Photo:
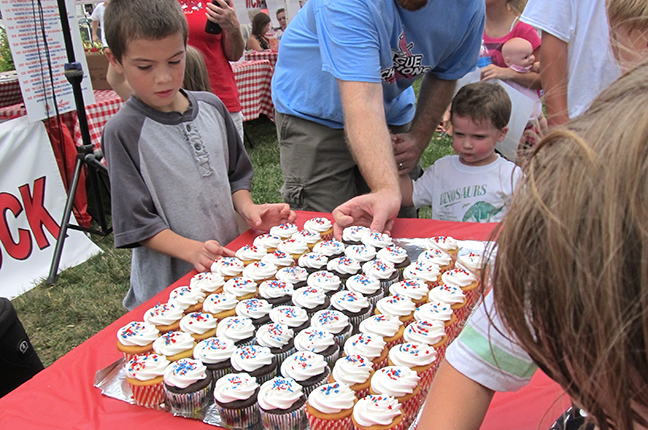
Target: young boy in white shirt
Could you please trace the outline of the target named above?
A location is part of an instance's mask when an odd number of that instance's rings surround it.
[[[414,206],[418,208],[425,205],[432,205],[432,219],[451,221],[476,222],[500,222],[507,212],[515,185],[522,174],[521,169],[511,162],[499,156],[495,151],[495,145],[505,139],[511,112],[511,102],[505,90],[500,85],[484,82],[478,82],[462,87],[453,99],[451,106],[451,120],[453,128],[453,148],[456,154],[441,158],[428,168],[418,180],[412,181],[408,176],[401,176],[400,182],[403,199],[403,206]]]

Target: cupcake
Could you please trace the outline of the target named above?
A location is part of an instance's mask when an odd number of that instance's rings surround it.
[[[222,288],[225,282],[223,277],[221,274],[212,272],[202,272],[204,273],[199,273],[193,276],[190,281],[190,286],[193,288],[197,288],[204,292],[206,295],[222,291]]]
[[[377,252],[376,258],[381,261],[388,262],[394,265],[399,274],[399,279],[402,279],[402,275],[404,268],[411,264],[411,260],[408,256],[407,251],[403,248],[398,246],[392,245],[393,246],[388,246],[381,249]]]
[[[216,380],[222,376],[231,372],[232,368],[230,359],[235,349],[234,341],[226,338],[212,337],[199,342],[194,348],[193,353],[193,358],[200,361],[206,366],[208,371],[212,372],[213,379]]]
[[[299,257],[298,261],[298,265],[303,268],[306,269],[309,274],[321,270],[325,270],[328,262],[328,258],[322,254],[315,253],[313,252],[309,252]]]
[[[451,308],[456,316],[460,327],[462,327],[469,314],[470,310],[471,310],[468,305],[468,300],[463,291],[459,287],[442,284],[442,285],[432,288],[428,294],[428,302],[437,302],[441,301],[450,304]]]
[[[259,296],[267,301],[272,306],[290,305],[294,289],[293,285],[289,282],[276,280],[263,281],[259,287]]]
[[[354,392],[347,384],[336,383],[323,385],[312,391],[308,397],[306,408],[306,412],[309,422],[311,430],[346,430],[352,428],[351,415],[353,411],[353,407],[357,401]]]
[[[198,287],[183,286],[173,289],[169,295],[169,303],[183,309],[185,314],[202,310],[202,304],[206,296],[205,292]]]
[[[479,298],[479,279],[475,274],[460,267],[455,267],[455,269],[445,272],[442,276],[442,283],[449,286],[459,287],[464,293],[467,299],[467,305],[472,311],[472,308]]]
[[[252,322],[255,328],[259,327],[270,322],[269,313],[272,307],[270,303],[264,299],[253,298],[251,299],[247,299],[240,302],[236,305],[236,315],[249,318]]]
[[[399,277],[399,273],[394,267],[393,263],[379,260],[374,260],[369,262],[364,263],[362,267],[363,273],[380,281],[381,287],[386,295],[389,288],[389,286],[398,281]]]
[[[345,284],[347,289],[350,291],[363,294],[375,309],[376,302],[384,297],[384,293],[379,279],[363,274],[357,274],[359,275],[354,275],[347,279]]]
[[[134,355],[126,364],[126,374],[125,378],[131,390],[133,402],[137,405],[152,408],[160,408],[165,398],[163,373],[170,363],[163,355],[155,354],[147,354],[145,355]]]
[[[393,346],[390,350],[388,356],[388,362],[389,366],[405,366],[415,371],[420,378],[421,396],[422,402],[426,397],[427,393],[431,384],[438,364],[437,357],[437,353],[434,348],[428,345],[414,342],[409,342]]]
[[[280,237],[283,240],[290,238],[292,235],[298,231],[297,225],[293,223],[284,223],[279,225],[274,226],[270,229],[269,234]]]
[[[332,309],[340,311],[348,317],[353,327],[353,333],[357,333],[360,323],[371,313],[372,307],[370,303],[362,294],[344,290],[334,294],[331,299],[331,305]]]
[[[281,375],[287,378],[291,378],[301,385],[304,393],[307,396],[318,387],[326,382],[330,373],[330,369],[322,355],[308,351],[298,351],[286,358],[281,365]]]
[[[352,335],[353,328],[348,317],[343,312],[335,310],[323,310],[315,313],[310,320],[312,328],[324,330],[331,333],[334,337],[336,343],[342,348],[347,339]]]
[[[339,357],[340,349],[331,333],[326,330],[318,329],[311,327],[297,334],[294,341],[297,352],[310,351],[322,355],[331,369]]]
[[[183,358],[171,364],[165,369],[164,376],[164,386],[166,397],[165,403],[170,407],[172,413],[190,418],[203,419],[210,399],[211,391],[211,384],[213,380],[212,372],[207,371],[206,366],[197,360],[187,358]]]
[[[332,223],[329,219],[321,217],[318,217],[307,220],[304,224],[304,230],[318,233],[323,241],[328,241],[332,239],[333,235],[333,227]]]
[[[286,239],[279,244],[277,249],[284,252],[292,257],[295,262],[297,262],[300,256],[310,251],[307,243],[303,241],[295,239]]]
[[[439,266],[433,263],[416,261],[418,262],[413,263],[404,269],[403,276],[404,280],[419,280],[425,282],[428,286],[429,289],[439,285],[441,281],[441,270]]]
[[[424,263],[432,263],[438,265],[442,273],[452,269],[455,263],[451,256],[446,252],[439,249],[429,249],[418,255],[417,261]]]
[[[317,311],[328,309],[330,305],[330,299],[322,288],[306,286],[307,287],[300,288],[294,291],[292,297],[292,302],[294,305],[303,309],[307,312],[308,317],[311,318]]]
[[[459,249],[456,239],[449,236],[435,236],[427,239],[426,244],[426,249],[439,249],[447,253],[456,261]]]
[[[277,377],[264,383],[260,388],[258,399],[262,422],[265,429],[280,430],[295,430],[307,428],[308,424],[305,409],[306,397],[303,393],[302,388],[297,382],[290,378]]]
[[[388,352],[385,341],[379,336],[366,333],[360,333],[350,337],[344,344],[344,353],[348,356],[356,354],[368,358],[372,363],[372,368],[375,370],[379,369],[385,366],[387,362],[387,356]]]
[[[329,382],[334,383],[338,382],[348,385],[355,394],[356,398],[360,399],[369,394],[370,379],[374,372],[371,360],[363,356],[356,354],[342,356],[336,363],[329,378]]]
[[[305,268],[298,267],[285,267],[278,270],[276,276],[277,280],[285,281],[291,283],[295,289],[300,288],[306,286],[306,282],[309,275]]]
[[[170,361],[176,361],[183,358],[190,358],[193,354],[193,350],[196,345],[195,339],[191,334],[181,331],[173,331],[164,334],[153,342],[153,349],[156,354],[163,355]]]
[[[361,245],[351,245],[346,247],[344,251],[344,255],[355,260],[362,264],[368,261],[373,260],[376,256],[376,250],[373,246],[360,244]]]
[[[394,245],[392,238],[388,235],[384,233],[373,232],[368,235],[363,237],[361,240],[363,244],[371,246],[377,249],[381,249],[390,246]]]
[[[212,314],[204,312],[193,312],[183,317],[180,322],[180,329],[185,332],[190,334],[197,342],[216,335],[217,320]]]
[[[156,327],[152,324],[141,322],[131,322],[118,330],[117,335],[118,340],[117,345],[118,350],[124,354],[126,361],[130,360],[135,355],[141,355],[152,351],[154,341],[158,338],[160,334]]]
[[[346,245],[358,245],[362,244],[362,238],[371,234],[371,230],[369,228],[361,226],[352,226],[344,229],[342,236],[342,242]]]
[[[244,267],[244,263],[239,259],[235,257],[222,257],[213,263],[210,270],[223,276],[224,280],[226,281],[241,275]]]
[[[401,409],[401,405],[395,398],[385,395],[369,395],[358,400],[354,408],[352,415],[352,421],[355,430],[400,430],[404,428],[402,424],[403,416]]]
[[[410,298],[399,294],[388,296],[378,301],[376,307],[375,314],[384,314],[398,317],[402,321],[404,325],[406,325],[413,320],[413,314],[416,308],[414,304]]]
[[[446,335],[448,335],[448,343],[455,339],[459,333],[460,329],[456,316],[448,303],[441,301],[436,302],[430,302],[418,307],[414,314],[415,320],[432,321],[442,321],[444,324]]]
[[[292,256],[282,251],[276,250],[271,253],[266,254],[261,261],[265,263],[269,263],[275,265],[278,269],[285,267],[293,266],[295,262]]]
[[[269,315],[272,322],[284,324],[293,330],[296,334],[308,327],[309,323],[308,315],[304,309],[293,306],[279,306],[271,310]]]
[[[327,263],[327,270],[338,276],[341,280],[346,281],[350,277],[357,274],[361,271],[361,267],[359,262],[355,260],[348,257],[339,257],[331,260]]]
[[[178,330],[180,320],[184,315],[183,309],[169,303],[159,303],[152,308],[146,311],[143,318],[146,323],[155,326],[159,333],[165,333],[171,331]]]
[[[296,350],[294,346],[294,331],[284,324],[269,323],[258,328],[255,337],[255,341],[258,345],[269,348],[271,353],[274,355],[277,363],[281,363],[284,359],[294,353]]]
[[[261,234],[254,239],[253,244],[255,246],[258,248],[265,248],[267,253],[271,253],[275,251],[278,245],[282,239],[278,236],[270,234]]]
[[[220,321],[216,330],[216,335],[219,337],[223,337],[232,340],[237,347],[250,345],[254,338],[254,326],[250,318],[239,316],[234,316],[228,317]]]
[[[389,288],[390,295],[399,294],[408,297],[413,301],[415,306],[417,307],[427,303],[429,290],[427,284],[419,280],[405,280],[391,285]]]
[[[336,258],[344,255],[345,246],[343,243],[336,240],[326,240],[317,243],[313,248],[313,252],[325,255],[330,259]]]
[[[255,378],[246,373],[238,373],[225,375],[218,379],[215,384],[214,391],[214,399],[223,425],[229,428],[246,429],[255,428],[260,421],[260,415],[257,401],[259,390],[259,386]]]
[[[433,347],[437,353],[437,359],[439,363],[444,356],[448,338],[445,332],[445,329],[443,323],[439,321],[414,321],[405,328],[404,337],[405,342],[412,343],[419,343],[429,345]]]
[[[401,405],[401,410],[403,413],[403,427],[408,428],[413,421],[419,409],[421,403],[420,388],[419,384],[420,379],[416,372],[408,367],[404,366],[388,366],[381,369],[377,370],[371,379],[370,392],[373,395],[386,395],[395,398]]]
[[[305,230],[300,230],[292,235],[291,238],[292,239],[304,242],[307,244],[309,250],[312,251],[314,245],[322,240],[320,234],[317,232]]]
[[[271,263],[261,261],[257,261],[250,264],[245,267],[243,271],[243,277],[254,281],[258,283],[267,280],[274,280],[278,267]]]
[[[236,307],[238,303],[238,300],[234,294],[223,292],[220,293],[210,294],[203,303],[203,311],[211,314],[219,321],[225,318],[236,314]]]
[[[462,255],[458,255],[456,263],[456,267],[463,269],[473,274],[478,278],[481,276],[484,261],[484,257],[482,254],[474,252],[469,252],[464,255],[462,250]]]
[[[405,327],[398,317],[382,314],[378,315],[374,315],[361,322],[359,327],[361,332],[379,336],[385,341],[387,350],[391,349],[395,345],[400,344],[403,340],[403,335]]]
[[[258,383],[262,383],[275,377],[277,368],[277,364],[275,359],[269,348],[258,345],[253,345],[236,348],[231,358],[232,366],[234,371],[239,373],[244,372],[256,378]]]
[[[234,295],[239,301],[247,299],[256,297],[258,292],[257,287],[257,283],[250,279],[242,277],[236,277],[225,282],[223,289],[224,292]]]
[[[267,252],[265,248],[258,247],[251,245],[247,244],[237,250],[235,254],[235,257],[242,261],[245,267],[246,266],[254,262],[260,261]]]
[[[325,293],[329,297],[343,288],[342,283],[340,277],[331,272],[323,270],[312,273],[308,276],[307,283],[308,286],[320,289],[322,289]]]

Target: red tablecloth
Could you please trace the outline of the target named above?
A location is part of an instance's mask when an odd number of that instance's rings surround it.
[[[22,95],[18,77],[15,72],[8,72],[6,73],[0,73],[0,107],[8,106],[13,104],[22,103]]]
[[[244,59],[248,61],[257,60],[267,60],[270,62],[273,71],[278,58],[278,52],[268,51],[245,51],[244,55]]]
[[[100,140],[104,125],[120,108],[124,102],[114,91],[110,90],[94,90],[95,99],[95,103],[86,106],[86,114],[91,141],[95,148],[100,149]],[[73,111],[61,115],[62,120],[68,127],[77,146],[83,145],[77,112]],[[0,121],[16,118],[27,114],[24,104],[19,103],[0,109]]]
[[[98,389],[93,387],[95,371],[108,366],[122,356],[116,348],[116,331],[130,321],[141,320],[144,312],[157,303],[167,301],[170,290],[180,285],[186,285],[195,272],[191,272],[166,290],[116,321],[73,350],[17,389],[0,400],[0,428],[71,429],[71,428],[137,430],[151,429],[156,430],[180,427],[184,429],[215,428],[201,422],[175,417],[168,413],[148,409],[103,396]],[[533,380],[531,384],[515,394],[496,395],[483,428],[496,429],[537,430],[539,422],[545,414],[555,419],[555,412],[546,413],[562,391],[540,373]],[[450,235],[460,239],[486,240],[495,224],[483,224],[444,222],[427,220],[397,220],[392,233],[394,237],[421,237],[437,235]],[[248,231],[240,236],[229,245],[232,250],[252,241],[254,234]],[[323,216],[310,212],[298,212],[297,225],[303,226],[304,221],[314,216]]]
[[[255,60],[253,61],[247,61],[231,63],[239,92],[239,98],[242,108],[243,120],[248,121],[258,118],[261,113],[272,119],[273,115],[273,105],[271,97],[271,83],[273,68],[268,60]]]

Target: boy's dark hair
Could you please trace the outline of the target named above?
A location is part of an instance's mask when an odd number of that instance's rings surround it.
[[[460,89],[453,99],[451,106],[451,120],[456,115],[460,117],[468,118],[478,122],[488,120],[496,129],[500,130],[507,126],[510,119],[512,106],[509,96],[506,92],[500,85],[484,82],[477,82],[466,85]]]
[[[278,10],[277,8],[276,14],[277,18],[279,14],[286,11],[285,10],[284,8],[279,8]]]
[[[126,51],[127,43],[135,39],[158,40],[181,33],[186,46],[188,29],[186,20],[181,7],[177,0],[112,0],[106,7],[104,14],[104,28],[107,43],[116,59],[121,62],[123,55]]]

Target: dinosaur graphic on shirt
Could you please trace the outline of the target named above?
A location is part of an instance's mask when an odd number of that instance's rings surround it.
[[[479,201],[472,205],[465,213],[463,218],[463,222],[491,222],[492,218],[500,212],[502,211],[503,207],[497,208],[490,203],[483,201]]]

